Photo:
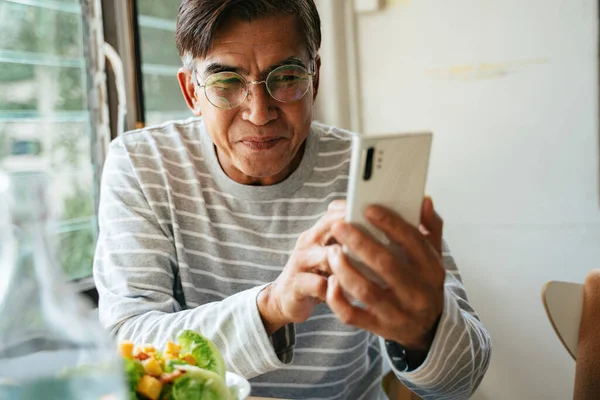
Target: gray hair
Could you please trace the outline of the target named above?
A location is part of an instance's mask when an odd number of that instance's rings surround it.
[[[179,53],[185,67],[193,67],[193,59],[206,57],[212,45],[215,34],[224,22],[229,18],[238,18],[245,21],[250,21],[263,17],[277,15],[292,15],[297,17],[302,40],[311,60],[315,59],[321,44],[321,22],[314,0],[182,0],[179,9],[176,30],[176,41]]]
[[[191,71],[195,71],[195,65],[194,58],[190,52],[186,50],[181,57],[183,67]]]

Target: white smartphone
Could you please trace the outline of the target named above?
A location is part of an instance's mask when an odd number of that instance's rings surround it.
[[[432,132],[418,132],[416,133],[401,133],[371,136],[354,136],[353,141],[346,210],[346,220],[385,245],[395,253],[401,250],[390,241],[385,234],[370,224],[364,215],[365,209],[372,204],[381,205],[397,213],[414,226],[418,228],[426,182],[432,138]],[[368,278],[384,286],[383,282],[373,271],[344,248],[353,266]]]

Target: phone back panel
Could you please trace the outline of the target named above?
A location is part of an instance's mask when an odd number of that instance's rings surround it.
[[[371,204],[381,205],[394,211],[414,226],[418,226],[420,221],[421,206],[424,195],[432,137],[431,132],[371,136],[358,136],[354,137],[347,204],[347,221],[362,229],[367,231],[384,243],[388,242],[386,236],[370,225],[364,216],[364,210]],[[367,157],[367,152],[370,147],[374,148],[372,163],[372,171],[370,179],[364,180],[364,174]]]

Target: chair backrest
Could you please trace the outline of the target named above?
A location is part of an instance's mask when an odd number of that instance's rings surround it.
[[[577,283],[554,281],[550,281],[544,285],[542,292],[542,300],[548,317],[554,330],[561,342],[574,359],[576,358],[581,314],[583,303],[583,295],[584,285]]]
[[[551,281],[544,286],[542,298],[548,317],[557,335],[567,350],[576,361],[576,368],[573,400],[595,400],[600,398],[600,270],[593,270],[588,275],[584,284]]]
[[[423,400],[411,391],[404,385],[400,382],[392,371],[391,371],[385,375],[382,381],[382,385],[387,396],[391,400]]]

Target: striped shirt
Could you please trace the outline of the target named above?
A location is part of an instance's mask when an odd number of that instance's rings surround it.
[[[270,186],[242,185],[230,179],[220,167],[214,147],[201,119],[193,118],[128,133],[112,142],[103,171],[99,215],[100,233],[94,265],[94,276],[100,297],[99,306],[101,322],[118,339],[163,346],[185,328],[198,331],[214,341],[223,354],[227,369],[250,379],[254,396],[294,399],[384,399],[380,384],[383,358],[389,358],[375,335],[340,322],[326,304],[319,304],[307,322],[289,325],[268,337],[256,305],[257,293],[281,273],[300,234],[311,228],[324,213],[332,200],[346,198],[352,133],[313,122],[300,166],[283,182]],[[406,385],[424,398],[464,399],[477,387],[489,363],[491,339],[469,303],[459,274],[451,257],[446,253],[444,259],[447,270],[444,310],[428,357],[416,371],[395,373]]]

